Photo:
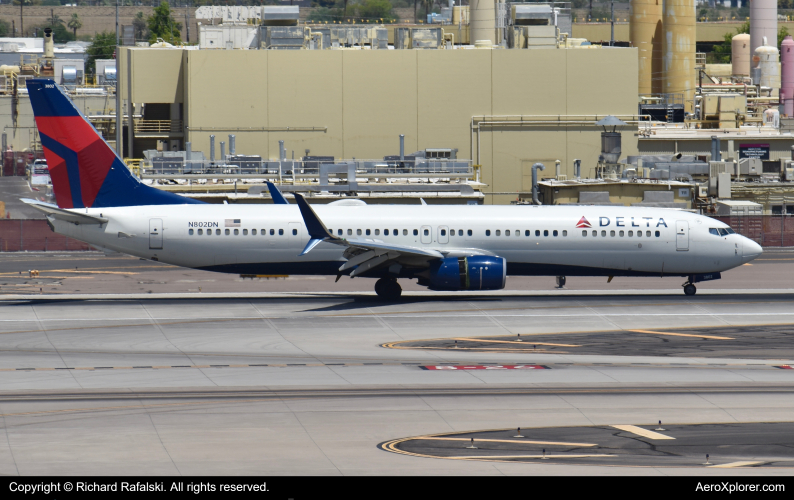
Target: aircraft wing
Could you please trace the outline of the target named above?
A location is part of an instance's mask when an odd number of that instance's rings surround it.
[[[339,269],[340,273],[353,268],[350,276],[355,277],[383,265],[399,264],[414,267],[427,267],[431,261],[449,256],[491,254],[478,249],[454,249],[450,251],[445,251],[402,245],[389,244],[377,239],[362,238],[354,239],[346,239],[335,236],[330,233],[311,207],[300,194],[294,194],[310,236],[310,240],[301,255],[305,255],[321,242],[326,242],[347,247],[343,255],[348,260]]]
[[[99,225],[108,223],[108,219],[87,214],[72,211],[59,208],[55,205],[31,199],[22,198],[21,201],[35,208],[56,219],[77,224],[95,224]]]

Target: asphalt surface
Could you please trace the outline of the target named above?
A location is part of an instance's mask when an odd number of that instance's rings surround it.
[[[596,466],[647,467],[743,468],[752,467],[794,467],[794,423],[715,423],[691,425],[672,425],[559,427],[512,429],[435,434],[389,441],[380,445],[383,450],[415,457],[473,461],[536,463],[544,460],[551,464],[576,464]]]
[[[43,196],[43,191],[35,191],[31,189],[27,182],[27,177],[11,176],[13,177],[0,177],[0,201],[5,202],[6,211],[12,219],[44,219],[43,213],[38,210],[27,205],[20,201],[20,198],[31,198],[38,199]]]
[[[784,260],[758,261],[701,288],[695,298],[682,295],[678,281],[638,279],[634,291],[615,280],[575,280],[580,289],[556,290],[550,278],[509,279],[514,288],[502,292],[454,294],[412,291],[395,303],[380,301],[370,290],[371,280],[296,279],[257,281],[182,269],[127,257],[84,254],[0,254],[0,471],[11,474],[609,474],[790,474],[789,455],[778,453],[785,439],[773,442],[761,428],[743,426],[698,435],[687,430],[708,424],[790,424],[794,410],[794,357],[787,341],[794,320],[794,290],[790,290],[788,254],[764,255]],[[378,446],[402,438],[452,433],[479,437],[480,429],[591,428],[588,443],[649,459],[638,469],[636,459],[507,460],[497,461],[440,459],[417,448],[415,455],[388,452]],[[614,425],[648,426],[660,420],[695,452],[665,442],[673,459],[662,460],[647,443],[608,429]],[[713,447],[715,460],[764,462],[723,469],[698,465],[699,454]],[[454,348],[454,339],[464,339],[477,346],[481,349]],[[518,350],[496,341],[519,339],[523,339]],[[31,278],[27,269],[41,271]]]

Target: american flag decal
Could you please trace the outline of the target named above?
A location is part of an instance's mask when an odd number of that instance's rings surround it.
[[[241,219],[225,219],[225,227],[240,227],[241,225]]]
[[[578,228],[589,228],[593,227],[591,225],[584,216],[583,216],[576,225],[575,227]]]

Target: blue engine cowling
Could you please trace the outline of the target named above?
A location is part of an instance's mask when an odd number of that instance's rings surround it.
[[[429,288],[435,290],[496,290],[505,288],[506,278],[506,261],[503,257],[484,256],[458,257],[453,257],[442,259],[433,263],[430,270]]]

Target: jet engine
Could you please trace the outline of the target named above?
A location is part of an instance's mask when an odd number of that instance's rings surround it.
[[[438,260],[431,265],[429,279],[421,280],[418,284],[427,286],[433,290],[443,290],[447,291],[462,290],[495,290],[504,288],[506,281],[506,261],[503,257],[485,256],[472,256],[468,257],[452,257]]]

